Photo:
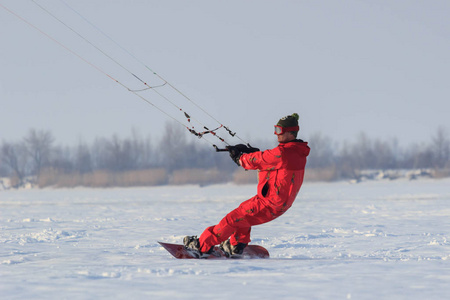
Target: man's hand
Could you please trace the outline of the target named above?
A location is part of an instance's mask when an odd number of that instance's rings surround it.
[[[230,156],[233,161],[239,166],[240,166],[239,159],[243,152],[241,151],[240,151],[239,147],[235,146],[227,146],[226,148],[228,149],[229,153]]]
[[[247,145],[242,144],[238,144],[234,146],[231,146],[237,148],[240,152],[245,153],[250,153],[260,151],[260,149],[247,146]]]
[[[242,151],[245,153],[251,153],[260,151],[260,150],[259,148],[249,147],[245,146],[247,147],[246,151]]]
[[[226,148],[228,149],[230,156],[235,163],[239,166],[240,166],[239,160],[241,155],[244,153],[250,153],[260,151],[258,148],[249,147],[243,144],[237,144],[239,145],[231,146],[227,146]]]

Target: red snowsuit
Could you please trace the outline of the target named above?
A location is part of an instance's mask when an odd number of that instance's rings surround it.
[[[281,143],[273,149],[246,154],[242,154],[239,161],[241,166],[246,169],[254,169],[259,170],[258,179],[257,195],[245,201],[237,208],[225,216],[217,225],[209,227],[202,233],[199,239],[200,243],[200,251],[206,252],[213,246],[225,241],[231,236],[230,241],[233,246],[239,243],[249,244],[250,240],[250,236],[251,226],[262,224],[275,219],[283,214],[286,210],[290,208],[296,197],[303,182],[306,159],[310,151],[307,143],[300,140],[296,140],[286,143]]]

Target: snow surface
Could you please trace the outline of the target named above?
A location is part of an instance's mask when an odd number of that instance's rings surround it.
[[[189,186],[117,189],[53,189],[9,190],[0,192],[0,299],[255,299],[450,299],[450,179],[430,180],[369,181],[358,184],[340,183],[305,183],[293,207],[283,216],[273,222],[253,228],[253,243],[265,246],[271,252],[271,258],[263,260],[176,260],[158,245],[156,241],[181,242],[183,235],[200,234],[205,227],[216,223],[229,211],[255,193],[256,186],[219,185],[206,187]]]

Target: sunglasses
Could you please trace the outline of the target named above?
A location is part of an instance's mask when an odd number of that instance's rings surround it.
[[[281,135],[287,132],[295,131],[299,131],[299,126],[289,127],[282,127],[278,125],[275,125],[274,128],[274,134],[277,135]]]

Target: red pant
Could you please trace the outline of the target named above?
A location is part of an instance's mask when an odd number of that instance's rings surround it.
[[[199,239],[200,243],[200,251],[207,252],[212,246],[217,245],[231,237],[230,241],[233,246],[239,243],[249,244],[250,240],[250,236],[251,226],[262,224],[273,220],[283,214],[285,210],[278,210],[266,204],[262,199],[257,196],[252,197],[252,198],[241,203],[239,207],[227,214],[217,225],[209,227],[202,233]]]

